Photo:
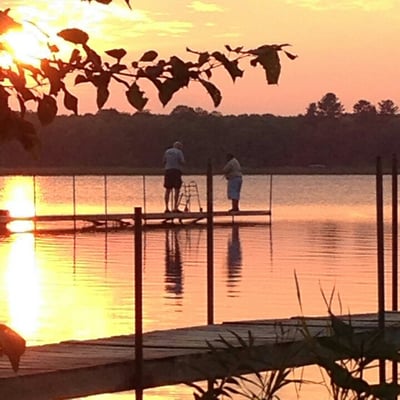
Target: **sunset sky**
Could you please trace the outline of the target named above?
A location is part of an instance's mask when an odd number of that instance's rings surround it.
[[[60,29],[76,27],[87,31],[90,36],[89,45],[98,51],[124,47],[129,53],[125,61],[137,60],[145,50],[156,50],[164,58],[174,54],[189,60],[191,55],[186,52],[186,46],[199,51],[223,50],[225,44],[253,48],[265,44],[291,43],[289,51],[299,56],[294,62],[282,55],[282,72],[279,84],[275,86],[267,85],[263,70],[251,67],[246,61],[242,65],[245,69],[244,77],[233,84],[229,77],[220,76],[213,82],[222,90],[223,100],[217,110],[223,114],[268,113],[279,115],[295,115],[304,113],[308,105],[319,100],[329,91],[336,94],[348,112],[352,112],[353,105],[360,99],[365,99],[376,105],[380,100],[391,99],[400,107],[400,53],[399,49],[400,33],[400,0],[245,0],[188,1],[178,0],[163,1],[147,0],[131,0],[133,10],[129,10],[123,0],[114,0],[112,5],[106,6],[94,2],[90,4],[79,0],[14,0],[1,2],[1,9],[11,8],[11,16],[34,22],[53,37]],[[211,100],[204,91],[193,87],[180,92],[164,109],[158,101],[156,91],[147,92],[151,100],[146,108],[156,113],[170,112],[175,106],[182,104],[193,107],[201,107],[210,111],[215,110]],[[87,86],[72,89],[80,98],[79,113],[96,112],[94,91]],[[114,90],[105,107],[130,112],[136,111],[126,102],[123,91]]]

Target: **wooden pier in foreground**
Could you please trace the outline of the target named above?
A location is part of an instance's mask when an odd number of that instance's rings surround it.
[[[253,352],[239,350],[242,363],[238,373],[242,373],[308,365],[316,362],[315,355],[307,346],[303,328],[307,326],[308,333],[319,340],[332,335],[330,317],[295,317],[286,319],[228,322],[220,324],[147,332],[143,336],[142,389],[218,378],[227,375],[210,351],[206,341],[221,351],[221,355],[229,359],[229,353],[221,338],[240,350],[240,345],[235,334],[246,340],[250,332],[254,341]],[[102,393],[132,390],[137,389],[138,381],[135,359],[135,335],[127,335],[81,341],[74,340],[40,346],[28,347],[20,362],[20,371],[14,374],[6,357],[0,358],[0,398],[10,400],[39,400],[68,399]],[[350,322],[356,334],[355,342],[363,340],[367,336],[376,334],[378,323],[378,314],[360,314],[340,317],[345,322]],[[400,312],[385,312],[385,341],[400,346]]]

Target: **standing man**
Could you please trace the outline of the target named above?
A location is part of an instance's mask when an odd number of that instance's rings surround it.
[[[173,190],[173,212],[179,212],[178,207],[180,189],[182,185],[182,167],[185,163],[184,155],[182,150],[183,148],[182,142],[176,141],[173,146],[167,149],[164,154],[163,161],[164,166],[165,170],[164,178],[165,198],[165,213],[170,212],[169,207],[171,193]]]
[[[224,176],[227,180],[227,196],[232,202],[232,207],[229,212],[239,211],[239,205],[240,195],[242,184],[242,177],[241,166],[238,160],[232,155],[234,154],[228,153],[226,157],[226,163],[223,169]]]

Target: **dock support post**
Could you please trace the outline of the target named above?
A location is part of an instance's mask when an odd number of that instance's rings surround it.
[[[105,222],[105,227],[107,233],[108,227],[108,183],[107,176],[105,173],[104,178],[104,208],[106,221]]]
[[[271,225],[272,221],[272,188],[273,180],[273,176],[271,173],[270,178],[270,183],[269,200],[269,212],[270,210],[269,217],[269,221]]]
[[[383,223],[384,225],[383,216],[383,188],[382,165],[381,158],[377,156],[376,165],[376,202],[377,224],[377,269],[378,291],[378,328],[383,334],[385,325],[385,293],[384,284],[385,286],[384,277],[384,230]],[[379,360],[379,379],[380,383],[384,383],[386,379],[385,365],[385,361]]]
[[[73,206],[74,224],[74,231],[76,231],[76,176],[74,175],[72,176],[73,192]]]
[[[213,246],[213,186],[212,165],[210,159],[207,166],[207,324],[214,324],[214,264],[213,255],[214,251]]]
[[[398,175],[397,158],[395,154],[393,154],[392,159],[392,311],[398,311]],[[395,360],[392,365],[392,378],[394,383],[398,383],[398,365]]]
[[[33,188],[34,206],[34,232],[38,231],[37,230],[37,221],[36,217],[37,213],[37,192],[36,179],[36,175],[33,175]]]
[[[135,247],[134,245],[135,257],[135,274],[134,278],[135,282],[135,368],[136,372],[135,399],[140,400],[143,398],[142,380],[143,368],[143,322],[142,285],[142,209],[139,207],[135,207],[134,212],[134,239]]]
[[[147,210],[146,212],[146,179],[145,175],[142,175],[142,179],[143,195],[143,211],[146,215]]]

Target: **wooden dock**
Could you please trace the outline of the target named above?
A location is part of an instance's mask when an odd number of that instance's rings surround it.
[[[219,354],[228,360],[232,350],[228,351],[221,337],[239,351],[241,364],[237,366],[237,373],[243,373],[314,364],[316,360],[315,353],[308,347],[310,340],[305,338],[304,326],[307,326],[307,333],[319,341],[333,334],[330,317],[295,317],[287,319],[230,322],[219,324],[149,332],[143,334],[142,389],[211,379],[226,376],[226,372],[216,360],[206,342],[221,350]],[[135,360],[135,339],[134,335],[112,337],[81,341],[74,340],[40,346],[28,347],[21,359],[19,373],[14,373],[5,357],[0,358],[0,398],[10,400],[39,400],[68,399],[102,393],[131,390],[138,387],[138,379]],[[350,323],[356,335],[355,346],[368,335],[375,335],[378,325],[378,317],[375,313],[339,317],[344,321]],[[400,312],[386,312],[385,317],[385,340],[398,346],[400,345]],[[249,337],[249,331],[254,341],[251,352],[242,350],[235,334],[245,339]]]
[[[65,227],[66,232],[72,229],[81,230],[103,230],[107,228],[112,229],[128,229],[134,227],[134,213],[115,213],[113,214],[79,214],[49,215],[37,215],[30,217],[14,217],[7,215],[0,215],[0,226],[5,226],[11,222],[16,221],[30,221],[35,224],[34,230],[39,231],[43,231],[62,230],[61,223],[68,223],[70,227]],[[198,223],[204,223],[208,216],[207,212],[199,211],[194,212],[146,213],[142,213],[142,221],[144,227],[168,227],[172,225],[181,225],[192,226]],[[214,224],[221,224],[244,223],[255,222],[253,217],[263,217],[263,220],[257,219],[258,223],[271,224],[271,210],[243,210],[234,212],[224,211],[215,211],[212,213]]]

